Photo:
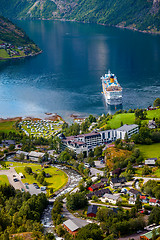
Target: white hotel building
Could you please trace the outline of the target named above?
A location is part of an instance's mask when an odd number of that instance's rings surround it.
[[[86,152],[88,156],[88,152],[92,149],[93,149],[97,146],[113,142],[118,139],[124,139],[127,133],[129,139],[133,134],[135,134],[139,132],[139,128],[138,125],[134,124],[130,125],[124,125],[121,127],[117,129],[106,130],[98,132],[93,132],[85,134],[74,136],[64,137],[66,136],[61,137],[64,149],[66,147],[76,152],[76,154],[78,154],[82,152]]]

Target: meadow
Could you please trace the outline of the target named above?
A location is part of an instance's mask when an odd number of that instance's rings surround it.
[[[54,192],[61,188],[67,183],[68,179],[67,175],[61,170],[57,168],[49,166],[48,168],[44,168],[39,164],[29,163],[13,162],[8,162],[7,160],[6,165],[7,166],[14,167],[16,171],[18,174],[21,173],[26,177],[22,179],[21,179],[23,183],[30,183],[28,184],[37,183],[40,187],[41,185],[33,176],[33,174],[29,174],[24,170],[25,166],[30,167],[32,168],[32,172],[37,174],[41,172],[43,170],[46,172],[44,173],[49,173],[51,177],[45,178],[45,180],[47,183],[47,187],[48,191],[51,187],[53,189],[53,193]]]

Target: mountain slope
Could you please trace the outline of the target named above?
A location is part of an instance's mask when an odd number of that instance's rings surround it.
[[[25,32],[10,21],[7,19],[1,16],[0,17],[0,58],[17,58],[21,57],[30,56],[34,55],[40,52],[40,50],[36,44],[27,36]]]
[[[0,13],[7,17],[12,18],[42,19],[63,19],[79,21],[86,22],[97,23],[122,27],[126,27],[139,30],[151,32],[160,32],[160,0],[22,0],[8,0],[9,3],[6,7],[6,0],[0,0]]]

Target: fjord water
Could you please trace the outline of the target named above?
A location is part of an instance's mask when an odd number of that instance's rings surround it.
[[[107,113],[109,109],[105,105],[103,96],[100,78],[109,69],[116,74],[119,82],[123,88],[123,109],[146,107],[153,103],[154,99],[160,96],[160,36],[147,34],[121,29],[91,24],[86,24],[71,22],[49,21],[21,21],[15,23],[24,29],[31,39],[33,39],[43,51],[43,53],[35,57],[19,60],[0,62],[0,117],[27,116],[41,116],[46,112],[58,113],[64,117],[72,113],[86,113],[98,114]]]

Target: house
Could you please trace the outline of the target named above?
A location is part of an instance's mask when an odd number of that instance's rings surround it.
[[[155,166],[157,159],[158,158],[150,158],[146,160],[145,161],[145,165],[151,166]]]
[[[102,197],[105,193],[111,194],[111,192],[108,188],[104,188],[106,189],[103,189],[96,191],[90,193],[86,195],[88,199],[92,199],[92,196]]]
[[[149,203],[149,199],[145,196],[142,196],[141,194],[140,198],[143,204],[144,203]]]
[[[102,182],[99,183],[91,185],[93,186],[88,187],[88,190],[93,192],[94,191],[100,189],[98,188],[103,188],[104,187],[104,183]]]
[[[87,213],[87,217],[96,217],[97,210],[97,206],[95,205],[90,205],[88,208]]]
[[[107,178],[103,178],[102,177],[101,182],[106,183],[108,182],[108,179]]]
[[[2,145],[1,143],[2,147],[4,145],[9,147],[11,145],[15,145],[16,141],[15,143],[15,140],[2,140]]]
[[[75,236],[80,228],[82,228],[82,227],[87,225],[88,223],[84,221],[83,222],[77,219],[76,220],[74,219],[75,220],[68,219],[67,221],[63,222],[64,229],[65,228],[71,235]]]
[[[135,189],[130,189],[128,192],[129,196],[135,199],[136,199],[138,195],[142,195],[141,192]]]
[[[110,187],[113,188],[117,188],[122,187],[122,186],[126,181],[125,177],[120,177],[122,178],[111,178],[110,183]]]
[[[129,138],[131,138],[132,135],[138,133],[139,131],[139,126],[137,124],[133,124],[129,125],[126,124],[117,129],[117,138],[124,139],[125,139],[126,134],[128,137]]]
[[[33,151],[32,150],[29,154],[29,159],[32,161],[37,161],[37,163],[39,159],[42,159],[43,161],[45,153]]]
[[[140,240],[152,240],[153,238],[153,232],[151,231],[148,232],[140,236]],[[155,229],[156,231],[155,230],[156,236],[159,236],[159,233],[157,229]]]
[[[121,173],[122,172],[120,168],[116,169],[111,172],[110,171],[110,176],[115,176],[116,174],[119,178],[119,176]]]
[[[27,152],[23,152],[25,151],[18,150],[16,153],[16,157],[20,158],[23,154],[24,158],[24,159],[28,160],[29,158],[29,153]]]
[[[149,200],[149,205],[154,206],[160,206],[160,201],[154,198],[150,199]]]
[[[114,194],[114,195],[106,193],[107,194],[105,194],[99,199],[103,202],[108,202],[113,204],[117,204],[120,200],[121,201],[120,195],[118,194],[119,195]]]
[[[129,204],[134,205],[135,205],[136,199],[134,198],[130,198],[128,201]]]
[[[153,129],[157,128],[157,126],[154,120],[149,120],[148,127],[149,129]]]

